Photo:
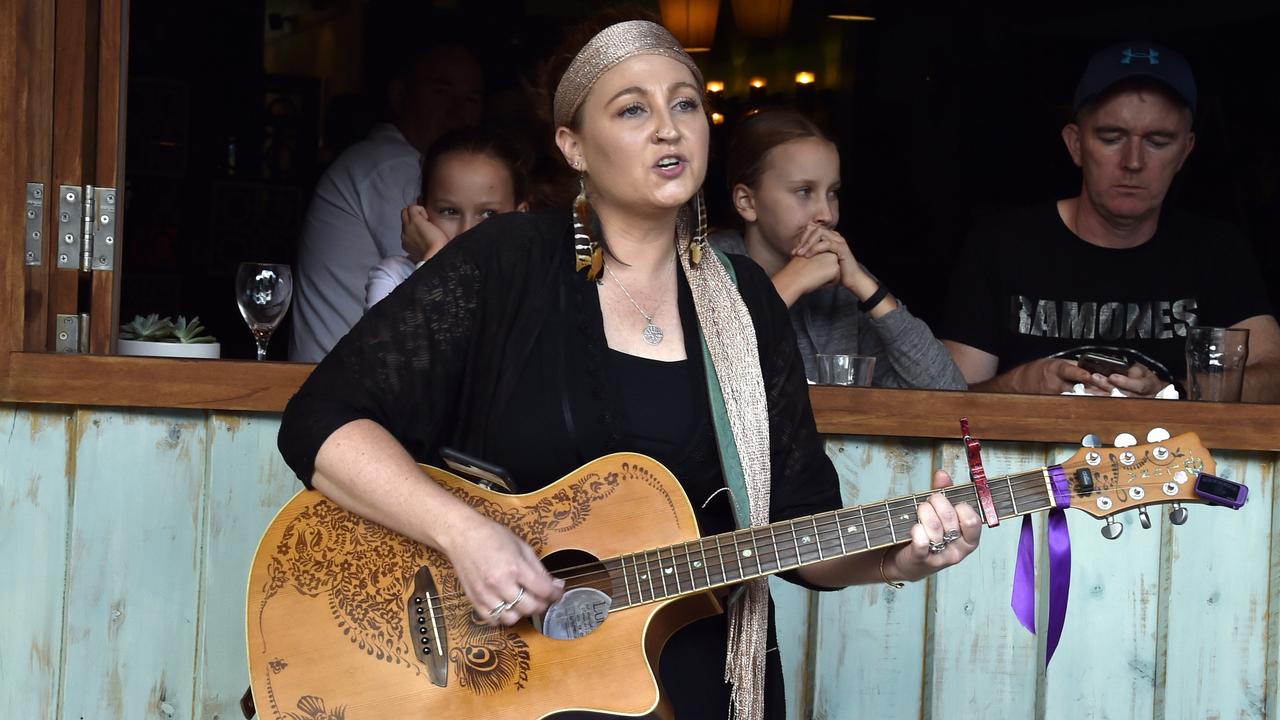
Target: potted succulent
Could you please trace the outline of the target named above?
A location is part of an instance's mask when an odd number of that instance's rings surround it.
[[[160,318],[157,313],[145,317],[136,315],[134,320],[121,326],[118,342],[118,353],[123,355],[194,358],[220,358],[220,345],[214,337],[204,334],[205,329],[196,316],[189,321],[181,315],[175,323],[170,317]]]

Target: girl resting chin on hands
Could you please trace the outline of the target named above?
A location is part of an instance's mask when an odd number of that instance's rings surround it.
[[[370,272],[366,287],[365,311],[389,294],[417,268],[457,236],[496,214],[526,210],[527,180],[517,152],[495,134],[480,128],[464,128],[444,134],[429,148],[423,159],[420,204],[402,209],[402,244],[407,255],[385,257]]]

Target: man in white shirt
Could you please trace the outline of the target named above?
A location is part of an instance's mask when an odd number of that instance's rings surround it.
[[[384,257],[403,253],[400,237],[402,209],[416,202],[420,191],[421,153],[444,131],[477,123],[480,118],[483,82],[480,65],[467,50],[448,44],[423,52],[388,88],[391,122],[377,124],[366,139],[347,149],[321,177],[311,200],[298,249],[289,356],[292,361],[318,362],[362,315],[365,285],[370,269]]]

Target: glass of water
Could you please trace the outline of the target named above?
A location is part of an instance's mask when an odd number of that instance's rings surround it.
[[[842,354],[817,354],[816,359],[818,374],[817,383],[821,385],[856,386],[871,386],[876,357],[864,356]]]
[[[1248,356],[1249,330],[1232,328],[1195,327],[1187,329],[1186,354],[1188,377],[1187,387],[1189,399],[1220,402],[1239,402],[1241,397],[1244,374]]]
[[[270,338],[289,308],[292,292],[292,278],[290,266],[283,264],[245,262],[240,264],[236,278],[236,298],[241,313],[254,337],[257,347],[257,360],[264,360]]]

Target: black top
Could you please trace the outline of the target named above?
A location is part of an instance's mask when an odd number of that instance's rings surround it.
[[[621,425],[633,451],[650,456],[683,457],[693,452],[709,455],[716,451],[706,426],[711,420],[708,407],[699,401],[705,377],[698,377],[702,367],[687,360],[667,362],[631,355],[610,348],[607,353],[607,383],[618,388],[621,402]],[[684,484],[694,503],[700,505],[705,498],[686,480]],[[699,479],[714,481],[718,479],[718,468],[712,467],[710,477]],[[710,487],[708,494],[717,488]]]
[[[631,364],[651,361],[616,356],[606,345],[597,288],[573,270],[571,224],[567,213],[512,214],[491,219],[456,239],[364,317],[312,373],[285,410],[279,437],[281,454],[304,482],[309,482],[318,448],[333,431],[352,420],[369,417],[388,429],[418,461],[435,463],[439,446],[451,446],[506,468],[524,491],[542,487],[598,455],[648,446],[649,454],[672,470],[689,494],[704,534],[731,530],[733,522],[726,492],[701,505],[723,483],[705,386],[697,320],[687,282],[679,273],[678,299],[688,359],[677,367],[652,367],[637,374]],[[786,310],[766,275],[746,257],[731,258],[757,335],[769,413],[772,478],[771,520],[784,520],[840,507],[840,492],[835,470],[823,451],[814,424],[803,369]],[[726,630],[725,615],[694,623],[674,636],[662,654],[660,674],[680,717],[725,716],[728,693],[722,681]],[[654,382],[661,373],[663,384],[688,382],[688,395],[637,402],[636,383]],[[783,717],[780,661],[769,652],[767,694],[771,717]],[[670,418],[670,428],[651,428],[652,402],[684,417]],[[675,428],[689,429],[682,444]]]
[[[1272,310],[1247,241],[1229,225],[1172,210],[1164,211],[1152,240],[1131,249],[1107,249],[1088,243],[1069,231],[1052,201],[1011,213],[973,232],[953,272],[943,337],[999,356],[998,374],[1035,359],[1061,354],[1072,357],[1084,348],[1097,348],[1141,362],[1171,381],[1185,377],[1184,345],[1188,326],[1226,327]]]

